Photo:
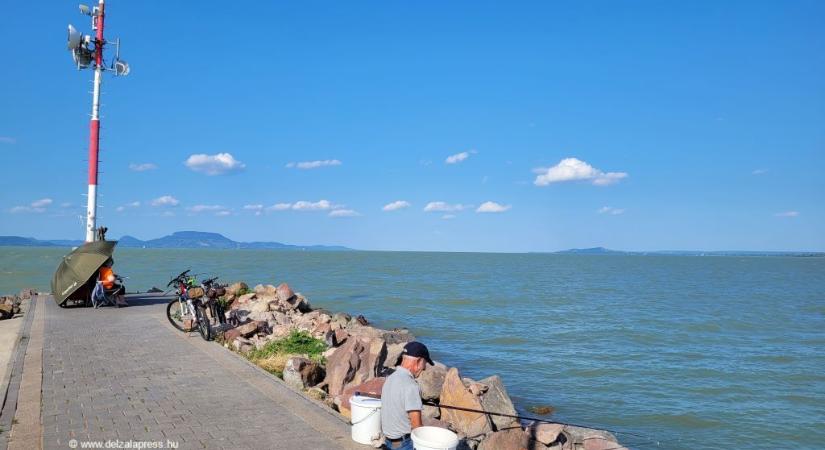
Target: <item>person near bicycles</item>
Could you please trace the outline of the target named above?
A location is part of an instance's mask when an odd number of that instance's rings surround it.
[[[99,279],[104,289],[112,295],[115,296],[117,306],[129,306],[125,299],[125,289],[123,285],[118,283],[118,279],[112,268],[114,262],[112,258],[109,258],[99,270]]]
[[[418,342],[408,342],[402,352],[400,365],[396,367],[396,371],[386,379],[382,389],[381,425],[385,438],[385,448],[392,449],[413,450],[413,445],[410,436],[412,430],[422,426],[422,411],[423,407],[420,389],[416,379],[424,369],[426,364],[434,364],[425,345]]]

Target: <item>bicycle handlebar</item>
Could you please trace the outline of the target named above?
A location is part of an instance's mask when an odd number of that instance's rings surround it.
[[[187,269],[187,270],[181,273],[177,276],[172,279],[171,279],[167,285],[167,287],[171,287],[172,286],[177,282],[183,280],[186,275],[191,271],[191,269]]]

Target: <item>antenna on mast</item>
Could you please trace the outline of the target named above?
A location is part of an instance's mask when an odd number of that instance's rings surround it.
[[[70,24],[68,28],[67,46],[72,55],[73,60],[78,70],[94,67],[94,83],[91,121],[90,125],[87,214],[85,242],[91,242],[95,240],[97,229],[96,225],[99,145],[100,137],[100,88],[103,71],[111,71],[117,76],[127,76],[131,70],[127,62],[120,59],[120,39],[115,40],[116,50],[116,55],[109,68],[104,65],[103,53],[106,42],[103,33],[104,29],[105,9],[104,0],[99,0],[98,6],[91,7],[82,4],[78,6],[80,13],[91,17],[94,35],[83,35]]]

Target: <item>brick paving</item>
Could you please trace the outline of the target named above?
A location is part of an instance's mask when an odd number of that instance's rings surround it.
[[[273,377],[216,344],[203,341],[197,333],[186,334],[175,331],[165,320],[166,299],[144,296],[129,299],[132,306],[125,308],[59,308],[50,298],[37,306],[45,308],[45,337],[43,346],[42,419],[43,448],[67,449],[73,439],[80,441],[157,441],[176,444],[181,448],[272,449],[368,449],[349,440],[349,426],[336,416],[294,392]]]

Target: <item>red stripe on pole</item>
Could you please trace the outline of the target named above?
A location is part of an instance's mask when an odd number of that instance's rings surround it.
[[[90,123],[90,132],[89,155],[89,162],[88,183],[91,185],[97,185],[98,171],[99,138],[99,127],[100,123],[99,120],[92,120]]]

